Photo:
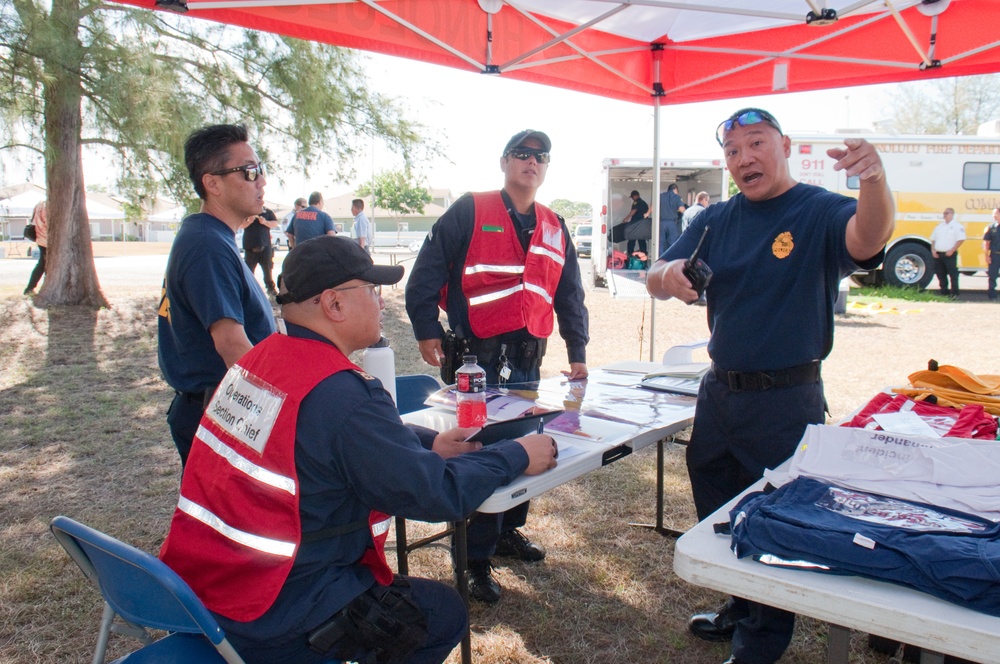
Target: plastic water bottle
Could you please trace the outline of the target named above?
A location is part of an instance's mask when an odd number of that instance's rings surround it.
[[[379,379],[394,401],[396,401],[395,366],[394,352],[390,347],[388,339],[381,337],[379,341],[366,349],[362,356],[362,365],[365,372]]]
[[[481,427],[485,425],[487,419],[486,396],[485,392],[486,380],[485,370],[477,364],[477,356],[469,354],[463,357],[464,365],[456,371],[456,401],[457,423],[459,427]]]

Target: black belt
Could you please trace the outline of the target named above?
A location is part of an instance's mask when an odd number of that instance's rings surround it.
[[[176,391],[176,393],[184,398],[188,401],[198,403],[203,411],[207,406],[209,401],[214,394],[215,388],[214,388],[200,392],[188,392]]]
[[[820,380],[821,362],[817,360],[809,363],[780,370],[751,372],[729,371],[724,370],[713,363],[712,370],[717,379],[728,386],[731,391],[738,392],[746,390],[761,391],[779,387],[787,387],[815,383]]]
[[[547,339],[542,338],[516,339],[507,340],[498,336],[485,339],[471,338],[466,340],[469,352],[476,355],[479,364],[488,365],[500,360],[501,350],[511,365],[523,371],[532,371],[539,367],[547,347]]]

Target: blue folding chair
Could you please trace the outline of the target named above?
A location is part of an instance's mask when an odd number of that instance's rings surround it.
[[[415,411],[425,407],[424,401],[427,397],[440,389],[441,385],[436,377],[426,374],[396,376],[396,402],[398,411],[400,415]],[[395,520],[396,534],[397,568],[400,574],[408,575],[408,553],[414,550],[426,546],[451,534],[451,528],[412,543],[408,543],[405,518],[396,515]]]
[[[244,664],[211,614],[191,589],[179,576],[156,557],[64,516],[56,516],[49,526],[57,540],[81,569],[85,576],[98,586],[105,603],[93,664],[103,664],[110,634],[115,633],[133,636],[143,641],[145,646],[117,660],[113,664],[171,663],[186,664],[217,663]],[[165,638],[154,641],[145,628],[164,630],[171,633]],[[120,616],[126,624],[115,623],[115,616]]]
[[[440,384],[434,376],[423,374],[396,376],[396,398],[397,408],[400,415],[415,411],[425,407],[424,402],[428,396],[441,388]]]

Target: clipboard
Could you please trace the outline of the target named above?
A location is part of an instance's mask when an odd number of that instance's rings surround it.
[[[529,434],[536,433],[540,424],[544,425],[563,413],[563,410],[555,410],[542,413],[527,415],[503,421],[489,423],[466,440],[480,442],[485,446],[501,440],[517,438]]]

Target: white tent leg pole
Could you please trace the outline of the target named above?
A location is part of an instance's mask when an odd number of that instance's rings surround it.
[[[652,235],[647,256],[651,267],[663,250],[659,245],[660,231],[659,225],[660,215],[660,201],[661,173],[659,153],[659,143],[660,97],[662,90],[660,83],[660,54],[654,51],[653,55],[654,73],[653,114],[653,162],[654,166],[653,185],[652,218],[651,223]],[[657,300],[650,295],[650,326],[649,361],[656,361],[656,306]],[[647,268],[647,280],[650,272]]]

